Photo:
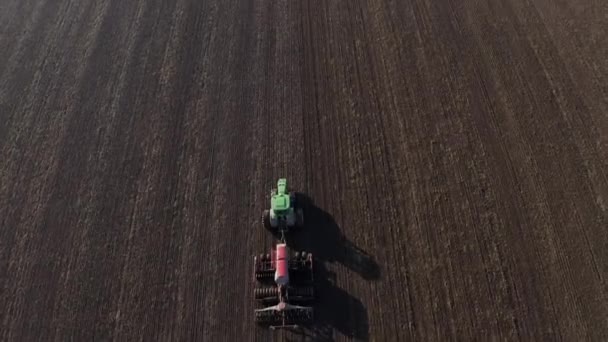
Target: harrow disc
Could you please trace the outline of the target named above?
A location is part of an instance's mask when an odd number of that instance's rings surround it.
[[[258,300],[266,298],[274,298],[272,297],[278,298],[278,294],[279,294],[278,288],[274,287],[263,287],[261,288],[255,288],[254,291],[254,297],[257,301]]]

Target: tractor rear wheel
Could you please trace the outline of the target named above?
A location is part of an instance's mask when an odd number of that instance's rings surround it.
[[[300,228],[304,227],[304,214],[302,208],[297,208],[295,209],[296,221],[296,226]]]
[[[270,221],[270,211],[268,210],[264,210],[263,212],[262,219],[262,223],[265,229],[270,230],[268,231],[273,231],[273,228]]]
[[[295,192],[291,192],[289,195],[290,197],[290,205],[295,208],[297,205],[297,197]]]

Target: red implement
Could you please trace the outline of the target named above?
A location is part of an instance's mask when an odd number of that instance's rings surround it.
[[[276,270],[275,273],[275,281],[277,285],[282,286],[289,284],[289,265],[288,250],[286,244],[277,244],[276,248],[275,263]]]

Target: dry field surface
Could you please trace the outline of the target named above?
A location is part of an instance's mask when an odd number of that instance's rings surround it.
[[[392,0],[273,1],[263,0],[0,0],[0,341],[172,340],[229,341],[371,340],[375,341],[462,340],[607,341],[608,329],[608,6],[601,0]],[[296,333],[272,333],[253,324],[252,256],[270,248],[274,238],[261,227],[260,214],[269,204],[268,195],[278,176],[288,177],[291,187],[311,197],[305,229],[290,236],[291,246],[312,251],[317,258],[316,324]]]

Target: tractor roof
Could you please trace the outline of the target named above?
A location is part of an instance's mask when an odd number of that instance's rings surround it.
[[[272,209],[276,211],[287,210],[290,206],[290,199],[288,195],[282,194],[279,194],[272,196],[271,205]]]

